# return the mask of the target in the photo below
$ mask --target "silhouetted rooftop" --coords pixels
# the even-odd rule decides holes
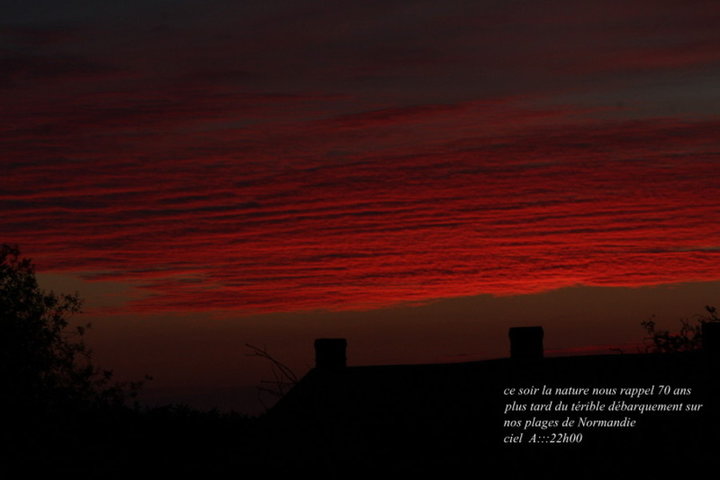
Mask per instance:
[[[630,472],[650,468],[647,457],[662,455],[667,467],[679,467],[715,440],[709,436],[709,425],[716,426],[713,391],[716,372],[706,352],[663,354],[624,354],[544,358],[540,355],[451,364],[361,366],[323,365],[312,370],[267,413],[265,419],[299,456],[282,458],[294,469],[300,464],[324,470],[323,462],[329,462],[336,468],[367,472],[376,468],[417,471],[463,470],[476,462],[503,468],[509,473],[523,479],[542,458],[581,468],[589,462],[599,462],[597,469],[582,475],[561,478],[601,478],[602,465],[610,459]],[[582,445],[509,445],[502,443],[507,431],[502,424],[507,418],[560,417],[577,414],[562,412],[510,415],[503,411],[507,402],[529,399],[502,395],[506,387],[631,387],[661,385],[692,388],[694,401],[706,403],[706,411],[695,416],[644,413],[638,427],[630,430],[593,431],[586,434]],[[566,403],[587,401],[588,397],[570,395],[562,397]],[[624,413],[594,413],[591,418],[618,418]],[[558,468],[544,465],[545,472]]]

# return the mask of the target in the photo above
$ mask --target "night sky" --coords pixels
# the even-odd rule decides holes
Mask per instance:
[[[507,355],[508,326],[544,324],[549,353],[606,352],[616,346],[633,352],[644,335],[639,323],[654,314],[668,325],[720,301],[720,4],[715,1],[291,1],[109,1],[4,1],[0,21],[0,241],[16,244],[35,261],[43,286],[59,292],[77,292],[86,300],[82,320],[95,324],[88,338],[98,360],[124,378],[154,375],[153,388],[173,390],[249,386],[268,376],[268,364],[247,356],[246,343],[261,345],[302,374],[312,365],[312,339],[321,336],[347,336],[350,364],[413,363],[489,358]]]

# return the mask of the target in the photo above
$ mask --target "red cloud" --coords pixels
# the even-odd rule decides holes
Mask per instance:
[[[180,8],[175,26],[157,29],[152,15],[132,27],[119,18],[102,20],[114,28],[61,28],[17,27],[0,61],[6,67],[0,124],[3,177],[0,205],[5,240],[20,243],[45,270],[70,271],[97,279],[128,279],[152,294],[132,305],[138,311],[226,309],[273,311],[315,308],[346,309],[481,293],[508,294],[539,291],[575,284],[632,286],[718,278],[718,217],[720,213],[717,118],[706,114],[712,99],[703,79],[717,65],[717,28],[708,28],[718,9],[708,5],[706,14],[674,2],[651,8],[643,2],[595,3],[587,12],[572,2],[560,2],[557,11],[470,4],[442,15],[425,4],[394,9],[379,17],[373,5],[355,7],[357,15],[346,19],[344,5],[309,11],[263,13],[232,6],[237,18],[221,18],[209,11],[202,22]],[[682,114],[641,115],[627,92],[644,91],[645,86],[685,83],[701,103],[688,105]],[[57,45],[41,39],[70,30]],[[108,32],[134,32],[132,43]],[[557,95],[579,97],[560,106]],[[617,101],[631,105],[623,110],[607,107]]]
[[[161,158],[151,162],[108,158],[92,164],[82,161],[33,166],[15,165],[3,202],[5,231],[32,252],[44,269],[95,273],[90,277],[132,280],[153,294],[133,305],[139,311],[229,309],[268,311],[320,308],[366,308],[398,302],[483,293],[504,294],[535,292],[574,284],[634,286],[681,281],[717,279],[720,252],[713,242],[719,232],[715,219],[720,211],[717,156],[711,152],[718,126],[715,120],[688,122],[654,120],[613,123],[588,122],[532,127],[534,112],[524,119],[518,111],[518,123],[496,124],[488,131],[506,133],[441,144],[429,133],[430,145],[393,146],[340,162],[323,159],[323,143],[343,135],[344,125],[307,141],[307,152],[318,151],[316,159],[284,159],[271,144],[258,164],[253,154],[216,156],[188,153],[181,159]],[[446,121],[447,109],[417,109],[427,115],[423,125]],[[415,114],[406,123],[417,129],[409,135],[422,139]],[[298,135],[282,126],[269,136]],[[451,137],[451,125],[439,137]]]

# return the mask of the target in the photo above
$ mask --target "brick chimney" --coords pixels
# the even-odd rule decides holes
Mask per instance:
[[[543,341],[544,332],[542,326],[534,326],[530,327],[513,327],[509,329],[510,347],[510,357],[516,359],[520,358],[525,359],[538,359],[543,358],[544,354]]]
[[[314,341],[316,369],[337,369],[346,367],[346,354],[347,340],[343,338],[321,338]]]

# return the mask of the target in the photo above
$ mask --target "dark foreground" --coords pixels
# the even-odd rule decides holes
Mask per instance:
[[[122,408],[28,411],[3,411],[2,473],[43,474],[69,478],[123,478],[140,475],[197,475],[207,479],[255,475],[276,478],[306,473],[318,478],[356,478],[421,475],[470,475],[474,478],[655,478],[692,477],[708,469],[712,471],[718,448],[717,370],[704,354],[574,357],[533,361],[502,360],[449,365],[362,367],[311,371],[270,413],[258,418],[172,407],[144,411]],[[692,388],[692,402],[704,404],[702,410],[693,414],[635,414],[639,425],[630,429],[585,428],[583,442],[527,444],[529,435],[572,432],[562,428],[504,428],[507,418],[536,418],[536,422],[563,416],[549,411],[535,414],[504,413],[509,399],[503,392],[506,388],[543,385],[564,387],[595,386],[671,385]],[[589,412],[581,416],[595,420],[624,418],[625,414]],[[525,444],[505,443],[511,434],[523,433]],[[567,395],[566,404],[587,401],[586,397]]]

